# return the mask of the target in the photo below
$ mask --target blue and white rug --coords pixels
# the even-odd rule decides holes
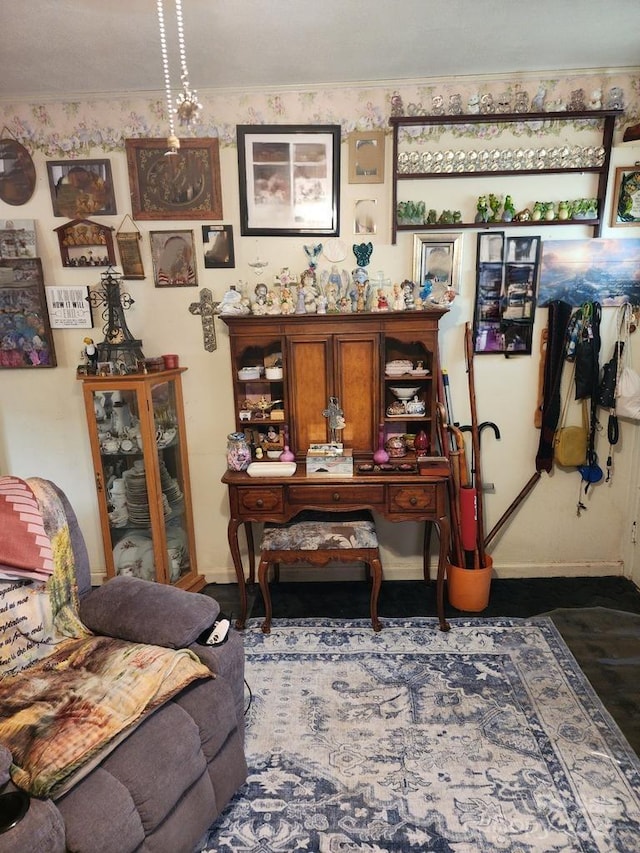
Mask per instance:
[[[435,618],[406,619],[385,619],[383,631],[373,634],[368,620],[275,620],[271,636],[260,633],[260,620],[251,620],[245,634],[246,677],[253,695],[247,722],[248,782],[210,832],[206,848],[209,853],[249,853],[431,851],[442,853],[588,851],[640,851],[640,762],[593,691],[550,619],[453,619],[450,633],[439,632]]]

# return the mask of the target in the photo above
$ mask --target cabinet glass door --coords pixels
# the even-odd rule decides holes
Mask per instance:
[[[170,380],[152,386],[151,393],[154,434],[152,438],[158,465],[159,484],[157,493],[162,495],[162,517],[164,521],[166,540],[168,581],[174,583],[183,575],[190,571],[190,558],[185,507],[185,478],[182,461],[181,444],[185,437],[180,434],[180,421],[178,417],[175,382]]]
[[[112,553],[114,573],[174,583],[190,569],[189,546],[185,518],[184,487],[174,381],[167,381],[151,386],[151,418],[146,414],[149,409],[144,386],[120,388],[104,386],[92,392],[103,487],[107,513],[109,542]]]

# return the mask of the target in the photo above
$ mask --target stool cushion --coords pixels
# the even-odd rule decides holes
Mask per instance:
[[[308,551],[342,549],[373,549],[378,547],[378,543],[374,521],[370,513],[363,511],[340,513],[328,513],[308,511],[300,514],[286,524],[265,524],[261,544],[261,551],[279,550],[286,551]]]

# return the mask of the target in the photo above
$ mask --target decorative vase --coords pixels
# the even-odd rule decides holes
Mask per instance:
[[[295,461],[295,453],[291,452],[289,446],[285,444],[283,452],[279,455],[279,461],[284,462],[288,462]]]
[[[373,459],[376,464],[386,464],[389,460],[389,455],[385,449],[384,444],[384,426],[380,424],[379,431],[378,449],[373,453]]]
[[[425,430],[420,429],[415,436],[413,444],[415,452],[419,455],[424,455],[428,451],[429,447],[429,438]]]

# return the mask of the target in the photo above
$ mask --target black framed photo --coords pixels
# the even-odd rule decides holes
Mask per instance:
[[[480,354],[502,354],[506,355],[531,354],[533,326],[536,302],[541,239],[538,235],[516,236],[505,239],[504,232],[478,233],[476,293],[474,317],[474,352]]]
[[[205,248],[204,259],[205,268],[235,268],[235,262],[233,236],[233,225],[202,225],[202,235],[203,243]]]
[[[75,160],[47,161],[47,168],[54,215],[71,219],[82,218],[93,215],[109,215],[117,213],[110,163],[109,159],[94,159],[90,160]]]
[[[242,236],[338,236],[339,230],[340,151],[341,131],[340,125],[237,125],[241,232]]]

